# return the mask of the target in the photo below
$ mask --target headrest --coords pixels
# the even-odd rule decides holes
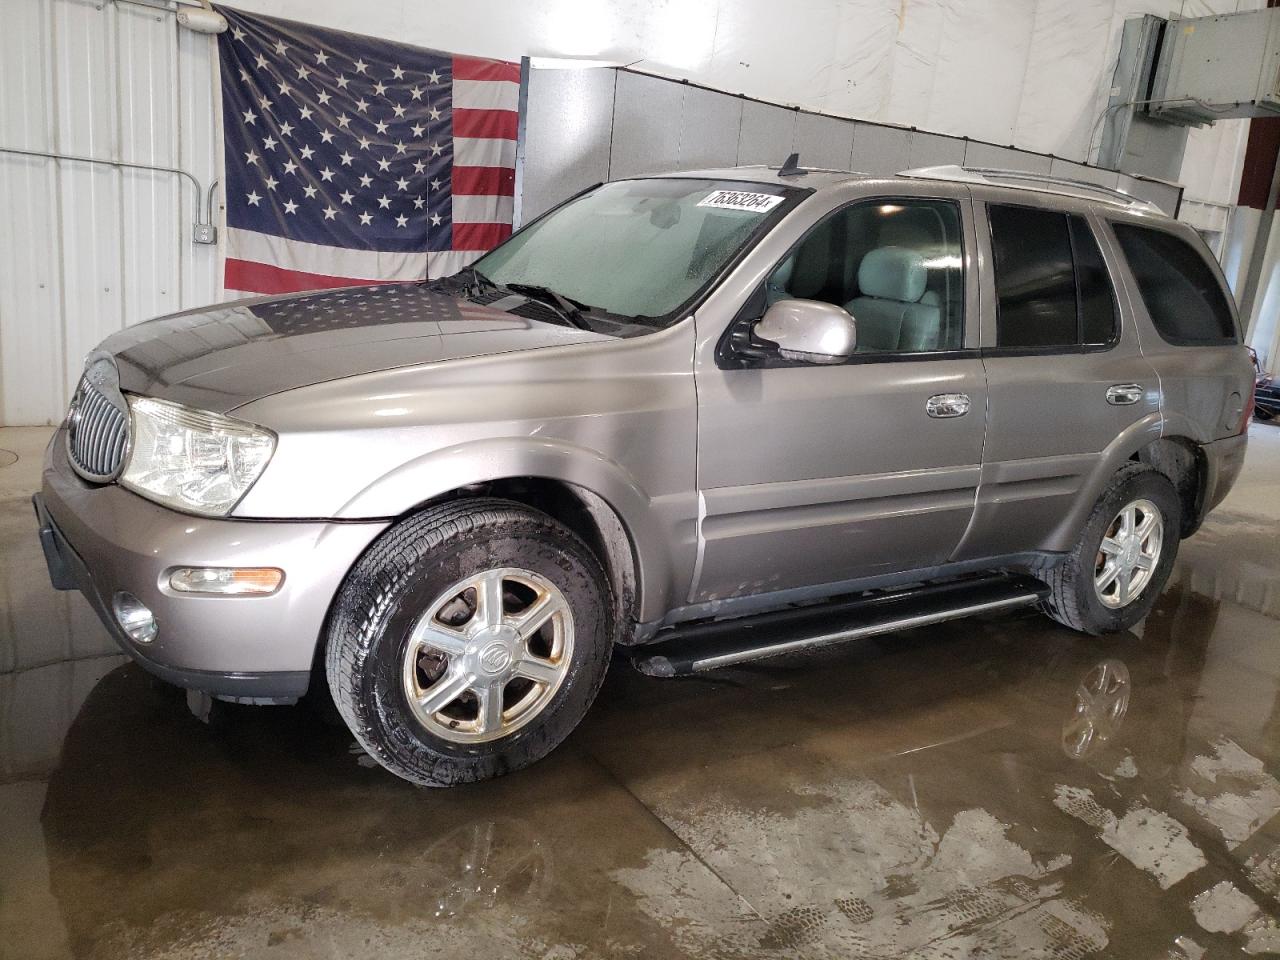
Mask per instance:
[[[890,246],[872,250],[863,257],[858,270],[858,282],[861,295],[912,303],[919,301],[925,291],[927,283],[927,270],[921,253],[900,247]]]

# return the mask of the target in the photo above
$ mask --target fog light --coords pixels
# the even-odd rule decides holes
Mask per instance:
[[[220,595],[268,595],[274,593],[283,581],[284,575],[282,569],[272,568],[182,567],[172,571],[169,578],[169,587],[178,592]]]
[[[126,635],[136,643],[151,643],[157,634],[157,623],[151,611],[133,595],[126,592],[118,592],[113,596],[112,605],[115,618]]]

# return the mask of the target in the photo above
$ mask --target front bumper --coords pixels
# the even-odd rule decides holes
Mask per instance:
[[[355,523],[250,521],[195,517],[167,509],[115,485],[93,486],[79,479],[67,462],[64,431],[57,431],[46,453],[41,493],[35,497],[41,539],[54,587],[81,590],[120,646],[143,667],[171,683],[226,698],[275,700],[296,698],[306,692],[325,616],[346,572],[371,541],[389,525],[385,520]],[[271,596],[208,596],[176,593],[168,587],[168,574],[174,566],[272,566],[285,570],[283,586]],[[111,611],[111,598],[121,589],[132,594],[153,611],[159,626],[156,638],[148,644],[133,643],[119,628]]]

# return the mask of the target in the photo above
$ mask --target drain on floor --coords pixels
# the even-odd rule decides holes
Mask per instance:
[[[8,450],[0,449],[0,468],[9,466],[17,462],[19,458],[17,454]]]

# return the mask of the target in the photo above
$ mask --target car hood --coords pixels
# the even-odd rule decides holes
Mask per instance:
[[[419,283],[369,286],[238,301],[148,321],[110,336],[100,347],[115,356],[122,389],[224,413],[250,401],[298,387],[398,367],[608,339],[607,335],[514,315],[503,308],[530,307],[528,299],[515,295],[487,306],[464,301]]]

